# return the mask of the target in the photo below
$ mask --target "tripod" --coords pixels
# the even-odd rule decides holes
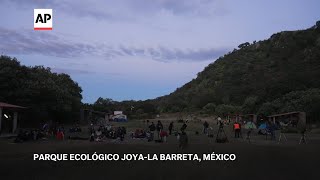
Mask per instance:
[[[285,140],[286,142],[287,140],[286,136],[281,130],[280,133],[278,141],[278,145],[281,141],[282,135]]]
[[[247,140],[250,144],[251,142],[251,135],[252,129],[249,129],[247,133],[246,141]]]
[[[301,136],[299,144],[303,143],[306,144],[307,144],[305,130],[302,134],[302,136]]]
[[[223,124],[221,123],[220,122],[219,128],[217,132],[216,138],[216,142],[223,143],[224,142],[228,142],[228,139],[226,134],[223,128]],[[222,138],[223,134],[225,138]]]
[[[214,136],[214,132],[212,127],[209,127],[207,131],[207,136],[213,138]]]

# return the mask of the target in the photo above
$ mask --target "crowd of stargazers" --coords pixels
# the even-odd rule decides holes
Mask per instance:
[[[107,140],[112,139],[119,142],[124,141],[127,133],[127,129],[123,126],[116,127],[109,123],[105,125],[94,125],[94,123],[91,123],[88,128],[88,131],[84,131],[77,123],[74,127],[67,129],[62,125],[56,124],[52,124],[44,123],[40,128],[34,129],[20,129],[14,141],[16,143],[20,143],[24,142],[42,140],[55,139],[61,141],[66,139],[75,140],[88,140],[91,142],[102,142]],[[149,142],[153,141],[159,143],[163,143],[167,142],[167,137],[172,135],[177,136],[179,143],[179,147],[183,148],[187,146],[188,142],[188,137],[185,131],[187,127],[187,121],[183,122],[179,132],[177,131],[173,131],[175,123],[171,122],[167,130],[165,130],[163,124],[158,120],[156,124],[147,120],[147,128],[137,128],[132,132],[128,133],[129,134],[128,138],[135,139],[145,139]]]
[[[29,141],[36,141],[36,140],[53,138],[61,141],[66,139],[75,140],[88,140],[91,142],[103,142],[112,139],[116,142],[124,141],[125,137],[132,139],[145,139],[149,142],[166,143],[168,136],[176,136],[180,148],[185,148],[188,144],[188,136],[186,131],[188,126],[188,120],[179,120],[180,125],[175,124],[172,120],[166,129],[160,120],[156,121],[145,120],[145,128],[136,128],[133,132],[127,133],[127,129],[123,126],[116,127],[109,123],[105,125],[96,125],[92,122],[89,126],[87,131],[83,131],[81,127],[77,124],[73,127],[66,130],[63,125],[56,124],[50,125],[46,123],[41,126],[41,128],[37,129],[20,130],[14,142],[19,143]],[[220,117],[217,117],[216,120],[218,129],[214,134],[213,129],[213,124],[210,125],[207,121],[203,121],[203,128],[202,133],[209,137],[213,138],[216,135],[216,142],[228,142],[227,136],[224,131],[223,126],[231,124],[231,120],[224,120]],[[234,138],[243,138],[242,133],[243,125],[246,129],[246,139],[250,141],[251,134],[254,129],[257,129],[256,124],[251,121],[243,121],[235,120],[232,125],[232,129],[234,133]],[[259,124],[258,133],[263,135],[270,136],[272,140],[275,140],[275,131],[281,128],[280,125],[271,121],[264,121],[261,119]],[[189,128],[188,132],[192,132],[194,130]],[[197,131],[194,131],[196,135],[201,133]]]

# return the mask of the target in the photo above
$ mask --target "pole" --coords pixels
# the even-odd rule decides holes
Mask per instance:
[[[0,107],[0,133],[1,135],[2,122],[2,107]]]
[[[14,112],[14,116],[13,123],[12,133],[16,133],[15,132],[17,128],[17,124],[18,112]]]

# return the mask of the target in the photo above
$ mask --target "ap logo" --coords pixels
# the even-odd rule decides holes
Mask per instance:
[[[34,9],[34,30],[52,30],[52,9]]]

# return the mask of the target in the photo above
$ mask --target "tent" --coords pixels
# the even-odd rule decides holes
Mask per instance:
[[[250,121],[246,123],[244,127],[246,128],[244,129],[257,129],[256,125],[252,122]]]
[[[264,123],[260,125],[258,129],[266,129],[267,127],[266,123]]]
[[[117,122],[127,122],[128,120],[127,121],[127,116],[122,114],[117,114],[119,115],[115,115],[112,117],[112,121]]]

